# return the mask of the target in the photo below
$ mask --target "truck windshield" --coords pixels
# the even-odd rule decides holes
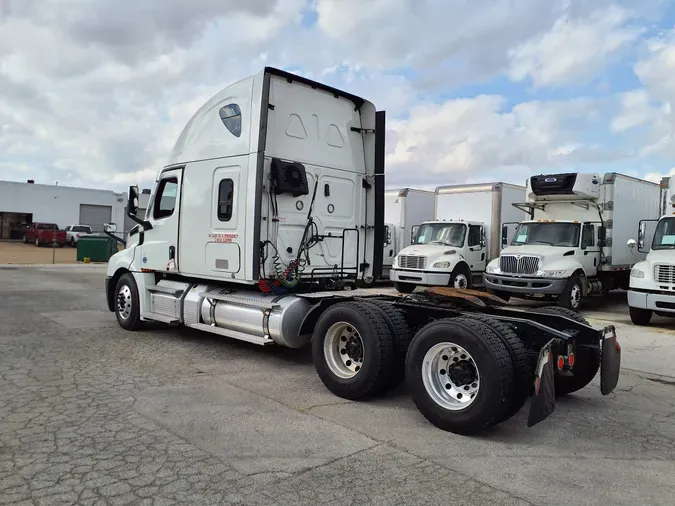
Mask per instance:
[[[652,250],[658,250],[675,249],[675,218],[663,218],[658,224],[655,231],[652,246]]]
[[[519,225],[517,229],[511,244],[516,246],[540,244],[564,247],[576,247],[579,245],[581,224],[577,223],[549,222],[537,223],[523,223]]]
[[[458,247],[463,247],[467,227],[463,224],[452,224],[436,223],[434,224],[424,224],[420,226],[414,239],[413,244],[434,244]]]

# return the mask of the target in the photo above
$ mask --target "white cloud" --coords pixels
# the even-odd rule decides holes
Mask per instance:
[[[521,81],[530,78],[535,87],[567,85],[574,84],[585,84],[601,73],[609,59],[625,46],[635,41],[643,31],[643,28],[626,26],[627,22],[634,16],[632,12],[617,6],[610,6],[609,8],[596,10],[587,17],[571,18],[566,15],[558,19],[549,31],[528,40],[509,51],[510,66],[509,75],[515,81]]]

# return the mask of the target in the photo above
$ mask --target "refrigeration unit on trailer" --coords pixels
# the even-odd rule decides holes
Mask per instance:
[[[529,211],[530,218],[521,222],[509,244],[488,266],[484,278],[488,290],[506,300],[511,296],[536,297],[557,301],[560,306],[578,311],[584,297],[616,289],[628,289],[631,266],[636,261],[626,242],[637,229],[640,219],[658,217],[659,184],[612,172],[603,174],[589,173],[573,173],[538,175],[530,177],[527,183],[527,201],[514,206]]]
[[[530,426],[552,414],[556,396],[582,389],[600,372],[602,394],[612,392],[619,378],[620,354],[613,326],[595,329],[578,316],[555,307],[526,312],[503,307],[499,299],[483,292],[434,287],[413,297],[354,287],[379,276],[382,265],[384,210],[384,150],[385,115],[361,97],[276,69],[267,68],[224,89],[197,111],[180,134],[167,165],[159,171],[145,216],[138,216],[138,187],[130,186],[128,216],[138,224],[123,250],[110,257],[106,281],[107,304],[122,327],[133,332],[149,321],[184,326],[262,346],[275,345],[297,348],[310,344],[316,372],[325,387],[338,396],[352,400],[375,396],[406,379],[416,406],[427,419],[444,430],[468,434],[505,420],[520,410],[530,393],[534,391],[528,422]]]
[[[659,204],[660,219],[656,220],[641,220],[636,241],[632,238],[627,241],[628,247],[641,253],[647,253],[646,258],[636,263],[631,270],[628,297],[629,312],[632,322],[637,325],[648,325],[654,313],[660,316],[675,317],[675,200],[670,176],[661,179],[661,192]]]
[[[498,183],[449,185],[438,187],[435,192],[435,208],[434,219],[421,224],[416,231],[412,245],[400,251],[395,258],[390,277],[399,293],[411,293],[418,286],[451,286],[457,288],[469,288],[482,285],[482,275],[488,262],[498,256],[501,248],[500,236],[503,224],[511,223],[510,231],[525,214],[511,204],[524,200],[526,187],[500,182]]]
[[[385,221],[385,240],[383,256],[383,277],[388,277],[395,256],[402,249],[410,245],[416,228],[424,221],[433,220],[435,209],[435,192],[431,191],[411,188],[391,189],[385,191],[384,217]]]

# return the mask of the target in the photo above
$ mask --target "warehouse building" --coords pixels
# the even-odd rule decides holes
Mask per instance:
[[[117,223],[121,232],[121,224],[126,224],[125,220],[127,200],[127,192],[117,193],[112,191],[53,185],[35,184],[33,180],[29,180],[25,183],[21,182],[0,181],[0,239],[21,239],[26,224],[37,222],[55,223],[62,229],[69,225],[79,224],[91,226],[94,232],[102,232],[104,223]]]

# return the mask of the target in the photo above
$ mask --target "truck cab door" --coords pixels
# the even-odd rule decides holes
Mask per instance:
[[[179,270],[178,245],[179,214],[182,183],[182,169],[163,170],[155,187],[155,191],[147,210],[146,219],[153,227],[143,233],[143,241],[140,246],[141,252],[141,268],[149,269],[157,271],[175,271]]]
[[[472,272],[480,271],[484,271],[486,266],[486,244],[484,238],[484,227],[477,225],[470,225],[468,233],[467,248],[466,259]]]
[[[389,225],[384,225],[384,239],[385,237],[383,248],[383,266],[391,266],[393,262],[393,259],[396,253],[396,236],[393,230]]]
[[[587,276],[596,276],[600,263],[600,249],[598,245],[596,237],[597,231],[597,227],[589,223],[584,223],[582,229],[580,263],[581,263]]]

